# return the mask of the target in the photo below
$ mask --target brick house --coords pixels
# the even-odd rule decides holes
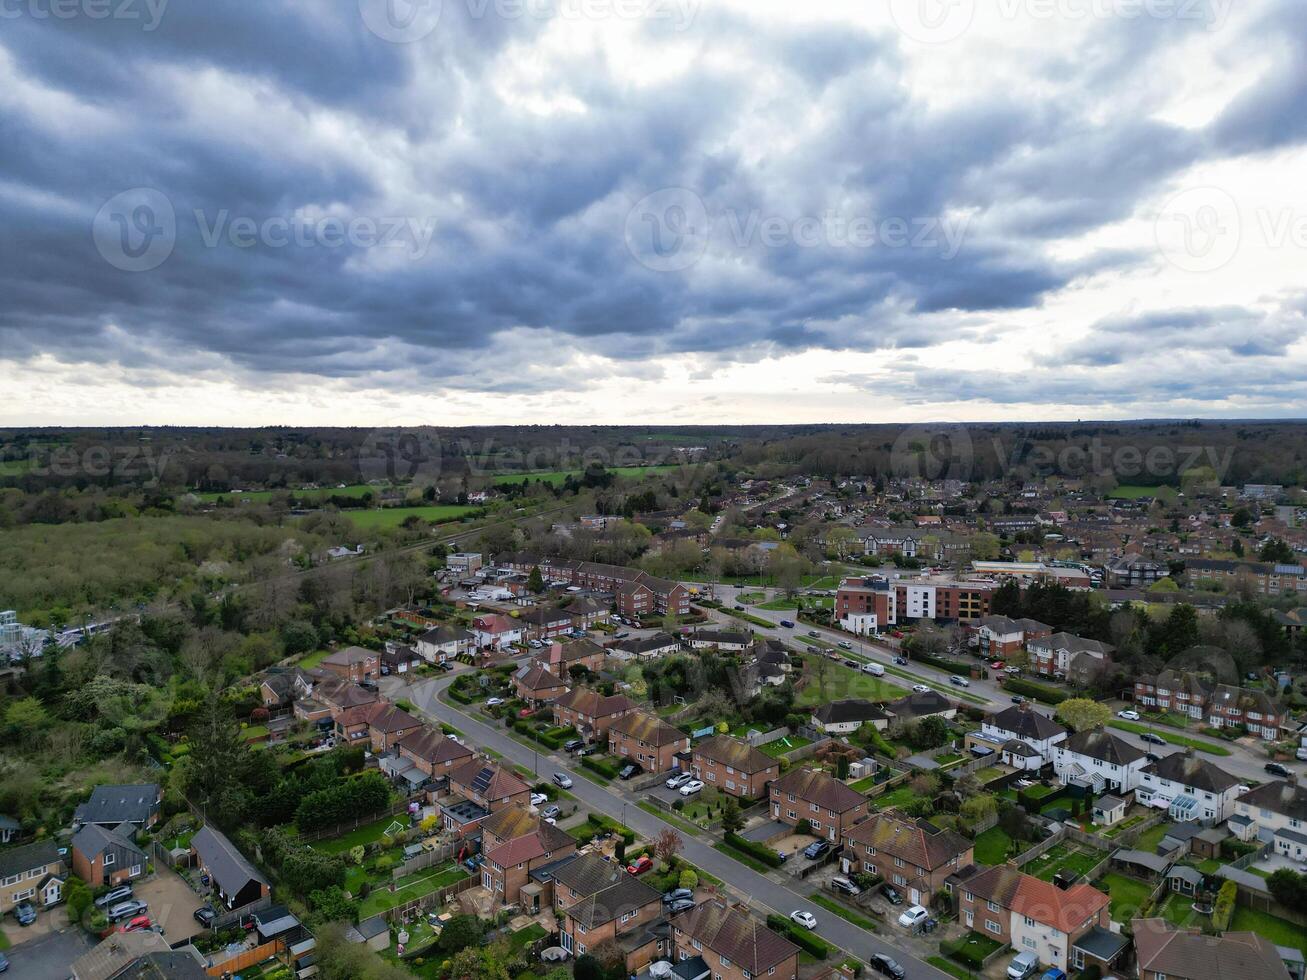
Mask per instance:
[[[368,722],[368,735],[372,752],[377,755],[387,752],[406,736],[422,730],[425,726],[421,721],[395,705],[380,701],[372,710]]]
[[[487,846],[485,838],[485,823],[482,824],[484,861],[481,867],[483,885],[500,905],[519,904],[521,888],[529,883],[531,871],[574,854],[576,850],[576,841],[564,831],[538,820],[536,829],[506,841]]]
[[[866,796],[851,789],[844,783],[825,773],[805,768],[796,768],[770,783],[768,788],[772,819],[793,827],[803,820],[808,820],[814,834],[833,842],[840,842],[845,832],[868,814],[869,802]]]
[[[1195,674],[1188,671],[1165,670],[1156,675],[1142,675],[1136,678],[1134,689],[1134,699],[1137,704],[1146,709],[1162,712],[1172,711],[1186,715],[1193,720],[1201,720],[1212,687]]]
[[[676,961],[680,964],[698,957],[716,980],[797,980],[799,948],[743,911],[730,907],[717,900],[702,904],[673,921],[672,936]]]
[[[556,725],[573,727],[589,740],[602,741],[606,740],[610,728],[616,721],[635,710],[636,706],[628,697],[619,694],[607,696],[583,687],[575,687],[553,702],[553,716]]]
[[[451,770],[462,766],[474,759],[474,753],[465,745],[427,726],[422,726],[418,730],[409,732],[394,744],[399,757],[408,761],[430,778],[437,778],[448,775]]]
[[[1285,721],[1285,708],[1264,692],[1220,683],[1212,692],[1205,708],[1207,724],[1215,728],[1243,725],[1250,733],[1270,741],[1278,740],[1282,722]]]
[[[1031,670],[1043,676],[1066,678],[1071,674],[1073,663],[1082,658],[1098,662],[1104,670],[1111,662],[1112,645],[1064,632],[1060,632],[1030,641],[1027,645]]]
[[[626,714],[611,725],[608,732],[609,753],[637,762],[649,773],[663,773],[675,768],[676,754],[689,751],[690,739],[683,732],[649,712],[637,709]]]
[[[588,629],[601,622],[607,622],[611,616],[610,609],[608,605],[590,597],[577,598],[567,606],[566,610],[571,618],[573,629]]]
[[[48,907],[62,900],[64,879],[63,862],[56,843],[51,839],[0,850],[0,916],[10,912],[18,903],[29,902],[38,907]]]
[[[1290,980],[1291,975],[1281,954],[1273,942],[1253,932],[1228,932],[1218,936],[1209,936],[1196,929],[1182,929],[1162,918],[1132,919],[1132,927],[1140,980],[1224,980],[1233,976],[1243,980]]]
[[[532,705],[549,704],[567,692],[567,684],[559,677],[539,662],[530,662],[521,666],[513,675],[513,686],[518,697]]]
[[[566,682],[571,678],[571,669],[581,667],[597,675],[603,668],[607,651],[592,640],[582,639],[559,643],[553,643],[547,651],[535,659]]]
[[[959,884],[960,919],[965,926],[1011,946],[1019,952],[1034,952],[1041,962],[1065,970],[1078,969],[1072,959],[1072,948],[1078,939],[1096,928],[1108,930],[1110,901],[1109,896],[1084,881],[1063,889],[1022,872],[1013,866],[1006,864],[982,870]]]
[[[700,779],[710,786],[730,795],[746,799],[755,799],[763,795],[769,782],[780,776],[779,762],[744,742],[726,735],[717,735],[702,742],[692,748],[692,766]]]
[[[572,629],[572,618],[568,611],[552,607],[538,606],[520,613],[519,622],[524,626],[524,640],[548,640],[568,632]]]
[[[554,873],[554,906],[563,916],[559,929],[561,946],[578,957],[610,941],[616,942],[625,954],[627,973],[637,974],[652,961],[669,953],[665,931],[656,927],[662,922],[661,893],[627,872],[618,864],[609,863],[593,855],[584,855]]]
[[[890,811],[876,812],[846,832],[842,838],[846,849],[841,861],[845,874],[857,871],[878,874],[887,882],[906,891],[909,901],[915,904],[928,904],[936,892],[945,886],[945,879],[973,862],[973,844],[954,831],[938,828],[923,818],[909,818]]]
[[[491,813],[513,806],[524,806],[529,803],[530,793],[529,786],[514,774],[496,763],[474,761],[460,767],[451,769],[449,775],[450,792],[474,803]]]
[[[1005,659],[1022,650],[1032,640],[1044,638],[1052,633],[1051,627],[1032,619],[1013,619],[1003,616],[985,616],[974,625],[972,632],[975,637],[978,651],[990,657]]]
[[[327,655],[319,664],[321,668],[347,680],[357,683],[367,680],[374,680],[380,677],[380,653],[356,646],[351,646]]]
[[[689,611],[689,592],[681,583],[658,578],[640,570],[623,566],[563,559],[538,559],[530,555],[519,553],[502,557],[502,565],[525,575],[538,566],[546,579],[603,593],[613,594],[616,607],[622,615],[639,619],[646,615],[687,615]]]
[[[93,824],[85,826],[74,835],[71,844],[72,870],[93,889],[102,885],[114,886],[133,880],[144,873],[149,861],[146,855],[131,839],[133,828],[129,823],[112,830]]]

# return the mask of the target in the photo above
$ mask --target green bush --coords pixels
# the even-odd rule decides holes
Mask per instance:
[[[1056,688],[1019,678],[1009,677],[1003,686],[1009,692],[1019,694],[1052,705],[1056,705],[1068,699],[1072,695]]]
[[[617,766],[605,760],[600,760],[589,756],[585,756],[580,760],[583,766],[607,778],[612,779],[617,777],[619,771]]]
[[[971,665],[928,654],[913,652],[911,656],[912,661],[924,663],[945,671],[965,677],[970,677]]]
[[[1234,912],[1237,896],[1237,884],[1232,880],[1227,880],[1221,886],[1214,904],[1211,919],[1212,928],[1219,933],[1228,930]]]
[[[622,838],[623,842],[628,846],[634,843],[636,835],[632,830],[622,827],[616,820],[591,812],[587,817],[587,822],[600,831],[606,831]]]
[[[806,930],[796,928],[790,920],[777,914],[769,914],[766,919],[767,926],[774,931],[787,938],[796,945],[820,960],[826,959],[830,948],[826,942],[813,935]]]
[[[780,867],[783,862],[779,854],[770,848],[760,843],[750,841],[737,834],[729,833],[724,836],[724,842],[731,847],[759,860],[771,867]]]

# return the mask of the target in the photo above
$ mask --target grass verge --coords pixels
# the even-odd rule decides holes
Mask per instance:
[[[868,931],[876,931],[877,924],[873,921],[846,908],[840,902],[820,894],[809,895],[809,900],[858,927]]]
[[[1136,734],[1143,734],[1151,731],[1169,744],[1184,747],[1191,747],[1198,751],[1218,756],[1229,756],[1233,753],[1227,748],[1213,743],[1187,737],[1165,729],[1159,730],[1155,727],[1117,719],[1113,719],[1110,723],[1111,727]]]

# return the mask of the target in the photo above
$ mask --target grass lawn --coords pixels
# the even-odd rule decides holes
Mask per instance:
[[[384,488],[362,484],[357,484],[344,487],[303,490],[286,489],[235,493],[225,492],[208,492],[195,494],[201,501],[213,503],[221,499],[236,502],[246,501],[264,503],[276,497],[282,497],[292,493],[296,498],[319,499],[326,499],[334,496],[339,497],[360,498],[369,492],[378,497]]]
[[[529,477],[532,483],[542,482],[552,486],[561,486],[569,476],[580,477],[584,475],[583,471],[575,470],[571,471],[548,471],[513,473],[505,473],[494,477],[496,483],[504,483],[521,484],[524,479]],[[678,464],[665,464],[662,465],[619,467],[609,469],[608,472],[621,477],[638,477],[676,470],[680,468]]]
[[[908,784],[903,784],[888,792],[872,799],[876,809],[884,809],[897,806],[904,806],[914,801],[917,797]]]
[[[1156,495],[1159,488],[1155,487],[1128,485],[1122,485],[1109,492],[1107,496],[1112,499],[1133,500]]]
[[[962,966],[942,956],[927,957],[926,962],[938,969],[960,980],[974,980],[976,974]]]
[[[850,784],[850,788],[857,792],[864,793],[873,788],[876,783],[875,776],[870,776],[859,780]]]
[[[1252,931],[1278,945],[1299,949],[1307,955],[1307,930],[1288,921],[1244,906],[1237,906],[1230,925],[1230,931]]]
[[[712,847],[758,873],[764,875],[773,869],[754,858],[746,852],[739,850],[725,843],[716,843]]]
[[[454,505],[426,505],[428,506],[397,507],[342,512],[352,521],[356,527],[370,529],[388,529],[398,527],[410,517],[417,517],[432,523],[437,523],[459,519],[477,511],[478,508]]]
[[[1003,770],[996,766],[987,766],[973,773],[982,786],[986,784],[990,781],[1003,775]]]
[[[1011,838],[1000,827],[996,826],[976,836],[974,843],[974,856],[977,863],[988,865],[998,865],[1003,863],[1009,855],[1012,843]]]
[[[166,841],[162,842],[162,846],[167,850],[171,850],[188,848],[191,840],[197,830],[193,830],[185,831]]]
[[[309,654],[305,656],[296,665],[305,670],[309,670],[319,665],[323,659],[330,655],[331,651],[324,649]]]
[[[1039,857],[1025,864],[1021,870],[1045,881],[1051,881],[1055,874],[1063,870],[1073,871],[1083,875],[1106,856],[1105,852],[1081,847],[1073,844],[1060,843]]]
[[[809,896],[809,900],[833,913],[860,928],[870,931],[876,931],[876,923],[855,912],[851,911],[835,900],[821,894],[814,894]]]
[[[508,946],[515,951],[519,951],[528,945],[546,935],[544,928],[537,923],[533,923],[511,935]]]
[[[1163,836],[1165,836],[1168,823],[1163,821],[1141,834],[1133,848],[1150,853],[1155,853],[1158,846]]]
[[[435,869],[427,869],[397,880],[394,892],[387,886],[377,886],[360,905],[358,917],[362,920],[415,900],[468,877],[467,873],[461,866],[451,863]]]
[[[1111,916],[1114,921],[1127,922],[1133,917],[1151,892],[1152,887],[1146,883],[1114,872],[1109,872],[1095,885],[1111,897]]]
[[[945,753],[935,757],[935,762],[942,767],[945,767],[959,762],[964,758],[961,754],[955,753]]]
[[[840,699],[856,698],[877,701],[893,700],[906,695],[907,691],[880,678],[854,670],[827,658],[803,655],[804,674],[808,681],[795,699],[795,707],[807,707]]]
[[[1111,727],[1137,734],[1141,734],[1152,731],[1168,743],[1183,747],[1192,747],[1198,751],[1219,756],[1231,756],[1231,751],[1226,747],[1209,742],[1195,739],[1166,730],[1157,730],[1146,725],[1113,718],[1110,723]]]
[[[811,740],[800,736],[787,736],[759,747],[761,752],[773,758],[777,758],[786,753],[805,746],[811,744]]]
[[[1192,926],[1201,927],[1206,925],[1209,921],[1209,916],[1198,914],[1192,910],[1193,897],[1171,892],[1157,908],[1154,914],[1159,916],[1176,926]]]
[[[1148,815],[1144,814],[1129,817],[1124,820],[1101,831],[1102,836],[1109,838],[1113,838],[1148,819]]]
[[[753,603],[757,608],[770,611],[786,611],[798,609],[797,599],[786,598],[782,597],[761,603]]]
[[[0,930],[0,951],[6,951],[10,949],[11,943],[7,936],[4,934],[3,930]]]
[[[316,850],[329,854],[342,853],[358,845],[363,845],[383,839],[385,829],[395,822],[406,825],[404,820],[394,816],[386,816],[338,837],[314,842],[311,846]]]
[[[693,825],[679,818],[676,814],[663,810],[651,803],[641,801],[637,803],[637,807],[676,827],[686,833],[697,835],[702,832],[702,828]]]

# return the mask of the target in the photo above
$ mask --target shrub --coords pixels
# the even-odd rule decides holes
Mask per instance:
[[[1072,696],[1068,693],[1049,686],[1023,679],[1009,677],[1004,685],[1005,689],[1012,693],[1016,693],[1052,705],[1056,705]]]
[[[687,868],[681,872],[677,885],[681,888],[693,889],[697,887],[698,883],[698,875],[693,869]]]
[[[610,762],[587,756],[581,760],[583,766],[607,778],[612,779],[618,776],[618,768]]]
[[[749,841],[737,834],[732,833],[724,835],[724,842],[731,847],[757,859],[771,867],[780,867],[783,862],[779,854],[770,848],[757,842]]]
[[[1221,886],[1214,904],[1211,919],[1211,923],[1214,930],[1221,932],[1228,930],[1234,911],[1237,895],[1237,883],[1231,880],[1226,880]]]
[[[795,829],[796,834],[807,835],[812,835],[812,827],[811,822],[806,818],[799,820]]]

